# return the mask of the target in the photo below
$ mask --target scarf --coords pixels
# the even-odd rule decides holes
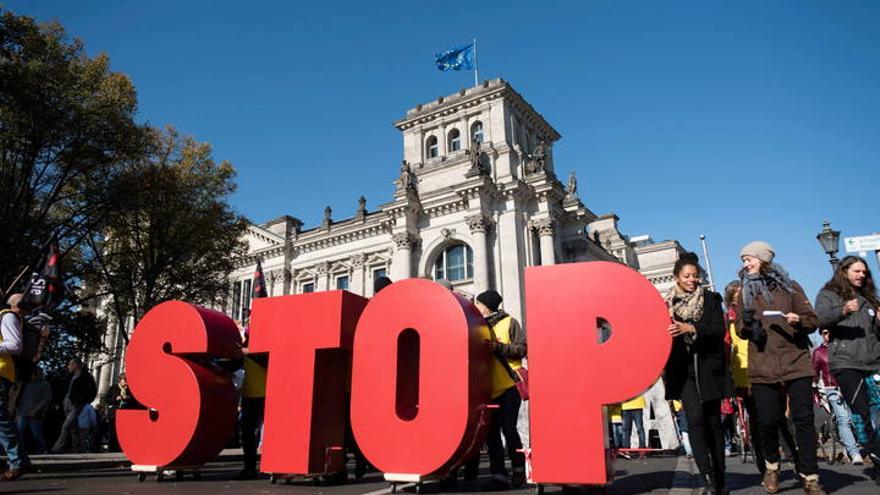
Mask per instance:
[[[773,297],[770,289],[775,286],[790,293],[794,292],[793,284],[786,271],[779,265],[771,262],[766,273],[749,274],[742,270],[740,275],[743,286],[742,291],[744,309],[754,309],[754,302],[759,295],[767,305],[771,305],[773,301]]]
[[[700,286],[693,292],[689,293],[681,290],[676,283],[666,295],[665,299],[672,315],[676,316],[680,321],[695,323],[702,317],[704,304],[704,288]]]

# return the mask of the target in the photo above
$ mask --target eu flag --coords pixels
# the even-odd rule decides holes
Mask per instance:
[[[474,43],[466,45],[462,45],[445,51],[436,55],[435,63],[440,71],[458,70],[474,70]]]

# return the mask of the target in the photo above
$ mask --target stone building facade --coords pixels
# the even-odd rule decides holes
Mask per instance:
[[[502,293],[506,310],[521,320],[525,266],[596,260],[621,261],[638,268],[638,253],[617,227],[616,215],[596,215],[578,197],[576,176],[569,174],[564,183],[559,179],[552,149],[561,135],[506,81],[496,79],[410,109],[394,124],[402,134],[403,152],[391,199],[369,212],[362,197],[353,216],[337,220],[328,206],[320,225],[307,228],[294,217],[286,216],[248,228],[249,253],[232,275],[232,293],[225,311],[236,319],[246,319],[250,288],[256,260],[262,260],[270,296],[324,290],[343,289],[371,297],[375,279],[385,274],[393,280],[414,277],[449,280],[458,292],[473,295],[492,287]]]
[[[352,216],[336,219],[328,206],[320,225],[307,227],[298,218],[286,215],[261,224],[250,225],[246,234],[249,250],[230,277],[231,295],[221,309],[235,319],[247,321],[255,262],[262,262],[269,296],[342,289],[368,297],[373,295],[373,282],[383,275],[395,280],[413,277],[449,280],[457,292],[473,296],[491,287],[503,294],[505,310],[522,322],[524,294],[524,269],[529,266],[597,260],[618,261],[640,270],[663,292],[670,286],[672,266],[681,247],[675,240],[656,243],[645,238],[635,242],[620,231],[616,214],[597,215],[581,201],[573,171],[560,181],[553,151],[560,135],[507,81],[496,79],[411,108],[394,124],[403,137],[402,160],[399,167],[389,167],[389,181],[394,185],[390,200],[370,211],[361,196]],[[113,331],[108,332],[106,344],[115,354],[96,370],[102,394],[115,382],[122,367],[124,350]]]

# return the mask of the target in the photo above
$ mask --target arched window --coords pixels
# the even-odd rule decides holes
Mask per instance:
[[[450,152],[454,152],[461,149],[461,137],[459,129],[452,129],[448,135],[448,148]]]
[[[439,254],[434,264],[434,276],[435,280],[444,279],[451,281],[456,281],[469,279],[473,278],[473,252],[471,248],[465,244],[455,244],[447,247],[444,251]]]
[[[436,158],[439,154],[439,150],[438,139],[434,136],[430,136],[426,142],[426,150],[427,150],[426,154],[427,158]]]
[[[471,126],[471,137],[472,141],[475,141],[479,143],[482,143],[484,139],[483,129],[483,125],[481,121],[475,121]]]

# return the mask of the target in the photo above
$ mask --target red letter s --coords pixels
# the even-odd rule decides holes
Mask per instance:
[[[133,464],[162,466],[175,465],[197,465],[209,461],[219,453],[232,435],[236,417],[236,396],[234,386],[228,375],[188,357],[233,357],[240,347],[241,339],[234,322],[223,314],[212,310],[175,301],[160,304],[146,314],[136,327],[126,353],[127,377],[132,392],[149,410],[119,410],[116,419],[120,446]]]

